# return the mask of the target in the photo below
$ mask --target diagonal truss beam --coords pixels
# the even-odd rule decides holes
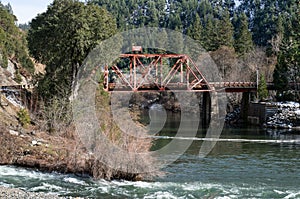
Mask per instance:
[[[126,74],[116,65],[111,66],[109,71],[114,72],[120,80],[120,84],[116,88],[116,83],[109,78],[113,74],[105,73],[105,78],[107,82],[105,86],[107,91],[118,90],[122,90],[122,88],[129,87],[132,91],[149,90],[175,90],[200,91],[212,91],[211,86],[191,58],[186,55],[180,54],[121,54],[120,58],[130,59],[129,70],[129,74]],[[176,63],[170,67],[171,60],[172,60]]]

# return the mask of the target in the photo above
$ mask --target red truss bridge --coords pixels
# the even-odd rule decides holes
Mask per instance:
[[[256,92],[256,82],[208,82],[194,62],[189,56],[182,54],[121,54],[119,59],[124,61],[123,64],[125,67],[119,67],[115,64],[111,66],[105,66],[104,73],[104,89],[107,91],[132,91],[136,92],[149,91],[167,91],[165,90],[180,91],[207,92],[213,91],[240,92]]]

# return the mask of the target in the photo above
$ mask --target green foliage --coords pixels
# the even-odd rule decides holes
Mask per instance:
[[[29,113],[27,109],[20,109],[20,110],[17,114],[19,121],[24,128],[25,126],[25,128],[30,124],[31,120]]]
[[[22,78],[19,72],[17,72],[16,71],[14,80],[18,83],[20,84],[22,82]]]
[[[212,15],[207,15],[204,20],[205,25],[204,26],[205,32],[204,30],[203,37],[203,47],[207,50],[212,51],[217,49],[218,47],[216,42],[215,41],[216,37],[217,39],[217,32],[215,31],[216,25],[216,20],[215,22]]]
[[[70,94],[71,88],[74,78],[88,53],[102,41],[113,35],[116,31],[116,23],[112,16],[104,9],[96,5],[83,3],[77,0],[55,0],[48,8],[46,12],[39,15],[34,19],[32,20],[28,34],[28,42],[31,55],[38,61],[46,65],[46,74],[39,84],[39,89],[41,95],[47,98],[57,95],[66,97]]]
[[[200,18],[198,14],[197,13],[194,21],[190,26],[188,29],[187,34],[189,36],[193,39],[200,43],[201,44],[203,44],[203,26]]]
[[[296,29],[292,24],[292,18],[297,17],[299,18],[299,13],[297,13],[297,9],[299,9],[299,1],[293,0],[284,1],[280,0],[252,0],[254,1],[246,0],[242,0],[238,10],[246,13],[246,14],[249,19],[250,28],[253,35],[253,40],[256,45],[270,47],[270,40],[276,35],[284,33],[288,33]]]
[[[218,48],[221,46],[233,47],[234,41],[234,29],[232,23],[230,19],[230,14],[228,10],[226,9],[225,9],[222,14],[222,17],[220,21],[216,21],[218,22],[217,29],[217,44]]]
[[[260,100],[264,100],[267,99],[268,95],[268,93],[266,81],[264,75],[261,74],[260,76],[260,80],[258,86],[258,96]]]
[[[22,66],[32,73],[34,72],[34,67],[33,63],[29,57],[28,54],[27,49],[27,45],[25,37],[25,33],[19,30],[19,28],[15,25],[16,17],[12,14],[12,10],[10,5],[5,6],[1,4],[1,1],[0,3],[0,58],[0,65],[3,67],[7,67],[7,59],[9,58],[14,59],[19,62]]]
[[[276,87],[278,91],[277,95],[283,97],[287,91],[291,89],[289,83],[300,83],[300,21],[299,17],[300,13],[300,6],[299,4],[291,14],[291,19],[289,19],[289,23],[291,23],[293,28],[291,28],[289,32],[285,32],[285,37],[280,47],[280,51],[278,55],[278,62],[275,69],[273,77],[274,77],[274,82]]]
[[[281,94],[288,89],[289,82],[300,82],[299,51],[299,15],[299,1],[293,0],[284,1],[280,0],[239,0],[239,6],[234,4],[238,1],[230,0],[203,0],[199,1],[195,0],[174,0],[166,1],[162,0],[152,1],[120,0],[122,1],[98,0],[90,0],[89,2],[97,4],[104,7],[116,17],[118,28],[122,30],[148,25],[168,28],[179,31],[186,34],[201,44],[205,50],[218,52],[224,47],[233,47],[239,56],[250,55],[257,45],[266,51],[267,56],[278,56],[278,62],[273,75],[275,86]],[[168,38],[169,43],[176,43],[177,38]],[[184,44],[190,46],[194,44]],[[183,44],[178,44],[179,48]]]
[[[250,52],[253,48],[252,34],[251,33],[249,30],[248,19],[245,13],[242,13],[239,17],[237,21],[236,27],[235,42],[235,46],[236,52],[243,55],[244,54]]]
[[[273,76],[275,87],[278,92],[277,94],[280,95],[282,95],[283,92],[288,89],[288,82],[289,82],[287,74],[288,70],[288,67],[286,63],[285,62],[285,57],[281,52],[280,55],[278,57],[278,62],[275,69]]]

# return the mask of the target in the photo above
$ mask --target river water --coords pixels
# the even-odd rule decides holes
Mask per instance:
[[[96,198],[224,198],[286,198],[284,199],[300,198],[300,132],[279,132],[256,128],[225,128],[219,140],[214,148],[209,155],[204,158],[199,158],[199,150],[205,136],[205,131],[200,129],[190,148],[176,161],[163,169],[167,174],[150,182],[107,181],[103,180],[95,181],[87,177],[79,177],[72,175],[63,175],[55,173],[46,173],[8,166],[0,166],[0,186],[17,187],[27,191],[53,193],[63,196],[76,196]],[[178,126],[178,115],[171,115],[169,118],[165,127],[157,137],[153,150],[170,142],[176,133]],[[187,141],[183,139],[182,142]]]

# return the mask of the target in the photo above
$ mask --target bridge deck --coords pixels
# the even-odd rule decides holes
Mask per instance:
[[[189,89],[186,83],[169,83],[167,87],[163,89],[155,84],[145,84],[138,88],[137,92],[154,91],[175,91],[206,92],[214,91],[221,92],[256,92],[257,88],[255,82],[210,82],[208,87],[204,84],[199,84],[192,88],[194,89]],[[112,92],[115,91],[132,91],[132,88],[128,86],[121,84],[113,83],[109,83],[108,86],[108,91]]]

